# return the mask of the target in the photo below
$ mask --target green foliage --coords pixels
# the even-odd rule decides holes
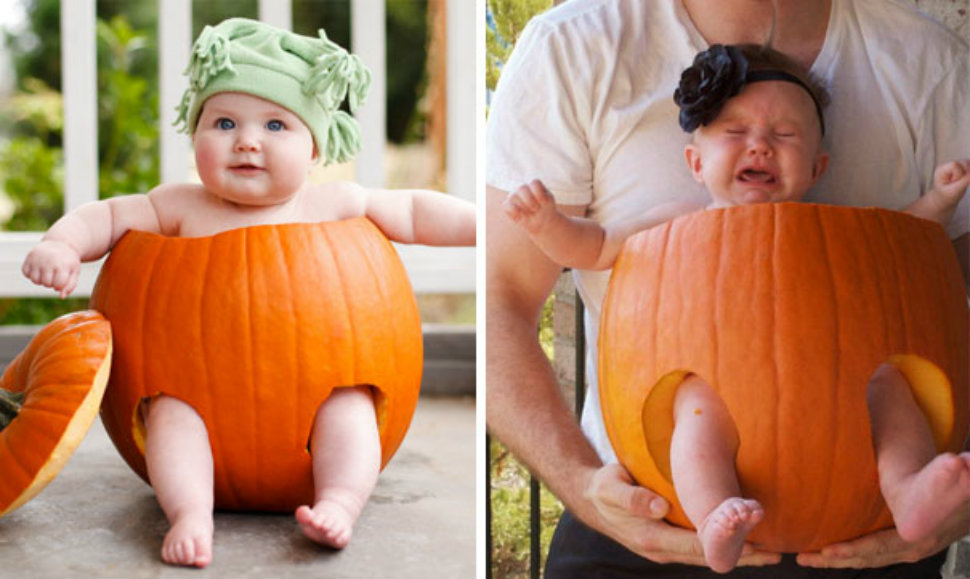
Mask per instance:
[[[491,439],[490,444],[491,470],[491,483],[490,496],[492,512],[492,575],[499,578],[524,578],[529,576],[530,540],[530,477],[526,468],[518,462],[500,442]],[[563,510],[562,505],[544,485],[540,485],[540,546],[543,560],[548,550],[555,526]]]
[[[0,174],[4,190],[16,207],[14,214],[6,225],[6,229],[14,231],[35,231],[44,230],[62,214],[63,198],[63,162],[61,149],[47,146],[40,138],[33,136],[12,138],[0,151]]]
[[[104,198],[126,193],[147,192],[159,182],[158,122],[159,112],[157,91],[153,90],[147,80],[132,73],[138,62],[148,56],[149,40],[147,36],[134,30],[125,18],[116,16],[108,22],[98,20],[97,27],[99,50],[98,83],[99,87],[99,133],[100,165],[99,178],[100,196]]]
[[[506,63],[513,48],[529,20],[534,16],[550,8],[553,4],[553,0],[487,0],[487,7],[491,16],[492,25],[488,26],[486,30],[486,87],[490,90],[495,90],[501,71],[502,66]]]
[[[61,51],[60,34],[51,32],[60,30],[60,0],[35,0],[24,3],[27,17],[26,21],[27,29],[21,34],[15,35],[4,31],[4,43],[11,56],[17,78],[21,89],[26,79],[40,79],[54,90],[59,92],[61,88]]]
[[[62,99],[60,93],[50,88],[43,80],[35,78],[24,79],[22,90],[12,96],[9,100],[5,111],[7,116],[6,121],[11,124],[13,130],[16,134],[37,136],[46,143],[59,142],[61,133],[63,129]]]
[[[427,0],[392,1],[386,3],[387,37],[387,135],[392,142],[414,142],[423,140],[427,117],[417,105],[429,82],[427,66],[429,38]]]
[[[16,324],[33,325],[43,325],[55,318],[65,314],[88,308],[88,298],[69,298],[64,300],[53,298],[32,298],[10,299],[0,299],[0,325]]]

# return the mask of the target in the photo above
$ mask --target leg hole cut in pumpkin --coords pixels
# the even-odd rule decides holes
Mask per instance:
[[[662,376],[650,391],[643,405],[641,417],[643,430],[649,458],[653,461],[653,466],[662,477],[670,484],[674,483],[671,465],[671,448],[675,426],[675,403],[679,390],[686,380],[695,374],[688,370],[677,370]],[[727,408],[720,399],[715,388],[711,387],[712,392],[720,404],[715,405],[725,413],[725,420],[729,426],[727,434],[732,434],[734,454],[737,450],[737,430]],[[691,411],[701,420],[714,419],[710,414],[713,409],[698,406]],[[710,384],[708,380],[698,375],[701,383]]]
[[[135,444],[143,456],[145,453],[147,434],[147,423],[149,412],[149,408],[152,401],[162,396],[171,397],[187,405],[201,417],[201,414],[189,403],[181,399],[162,392],[158,392],[150,396],[142,397],[139,402],[135,407],[132,417],[132,436]]]
[[[897,354],[889,357],[885,362],[899,371],[907,381],[914,400],[925,418],[931,433],[936,452],[941,452],[948,446],[952,439],[956,422],[956,410],[951,382],[944,371],[932,361],[917,355],[909,354]]]
[[[329,396],[318,404],[314,413],[314,419],[311,423],[311,430],[308,434],[305,449],[308,454],[312,454],[312,444],[314,437],[313,426],[316,422],[316,414],[320,412],[322,405],[328,402],[333,395],[341,389],[356,388],[369,389],[373,403],[376,421],[379,435],[383,435],[386,422],[387,410],[387,395],[378,387],[373,385],[366,384],[362,385],[346,385],[334,387]]]
[[[867,386],[867,404],[870,416],[873,445],[877,461],[880,487],[900,536],[910,542],[920,541],[932,534],[949,514],[964,506],[970,495],[970,454],[939,453],[945,449],[945,439],[941,442],[934,439],[947,433],[933,431],[933,425],[941,422],[936,415],[942,413],[946,423],[947,399],[939,393],[950,389],[944,374],[929,361],[915,356],[901,357],[901,364],[910,370],[906,373],[895,363],[884,363],[877,368]]]

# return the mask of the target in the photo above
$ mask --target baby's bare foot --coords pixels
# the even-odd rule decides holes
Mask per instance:
[[[213,525],[211,518],[197,518],[184,517],[172,524],[163,542],[161,554],[163,561],[171,565],[193,566],[201,568],[207,566],[212,559]]]
[[[887,493],[887,498],[899,535],[905,540],[911,542],[918,541],[929,536],[953,511],[970,499],[970,453],[955,454],[947,453],[936,457],[921,470],[913,475],[900,485],[896,491]]]
[[[359,513],[347,508],[339,502],[332,500],[322,500],[311,508],[307,506],[302,506],[297,509],[295,516],[305,535],[311,539],[326,546],[342,549],[348,544],[352,535],[353,527]]]
[[[726,573],[734,568],[741,555],[747,535],[757,523],[763,519],[764,511],[757,501],[735,497],[725,500],[705,518],[698,530],[698,535],[703,547],[705,558],[710,568],[719,573]]]

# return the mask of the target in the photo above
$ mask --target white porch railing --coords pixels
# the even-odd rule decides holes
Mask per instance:
[[[64,137],[64,202],[66,211],[98,198],[98,161],[96,45],[96,0],[61,0],[61,38],[63,69]],[[447,69],[447,170],[448,190],[455,195],[474,201],[477,184],[476,142],[477,106],[475,43],[477,25],[476,2],[465,0],[447,0],[447,30],[448,42]],[[191,0],[167,0],[159,3],[160,162],[162,182],[183,181],[189,177],[190,140],[171,126],[174,112],[187,85],[182,73],[191,53]],[[356,114],[362,130],[362,151],[356,159],[356,179],[364,185],[378,187],[384,183],[384,165],[386,112],[384,108],[386,84],[384,0],[351,0],[353,49],[371,69],[373,77],[370,99]],[[475,291],[475,248],[437,248],[397,245],[417,293],[470,293]],[[19,271],[26,253],[38,242],[43,232],[0,232],[0,297],[54,296],[52,291],[30,284]],[[259,19],[289,29],[292,22],[290,2],[275,0],[259,0]],[[100,268],[100,262],[84,264],[75,297],[89,295]]]

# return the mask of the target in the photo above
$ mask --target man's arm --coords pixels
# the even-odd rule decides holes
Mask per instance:
[[[487,235],[487,397],[486,410],[489,431],[504,442],[563,502],[570,511],[587,525],[609,536],[637,554],[661,563],[672,562],[705,565],[696,533],[670,526],[661,520],[668,508],[666,501],[645,488],[637,486],[620,464],[603,466],[559,393],[553,371],[538,342],[537,326],[541,309],[561,270],[532,244],[524,230],[514,225],[504,214],[502,205],[507,193],[489,186],[486,197]],[[770,564],[778,561],[778,554],[753,553],[742,558],[742,564]],[[582,215],[583,207],[559,207],[568,215]]]
[[[583,495],[594,473],[603,465],[583,434],[558,391],[554,372],[537,339],[537,326],[541,309],[562,269],[532,244],[525,232],[505,217],[501,205],[507,195],[502,191],[489,187],[486,196],[487,241],[486,248],[487,397],[486,413],[489,429],[535,472],[572,511],[584,521],[594,517]]]

